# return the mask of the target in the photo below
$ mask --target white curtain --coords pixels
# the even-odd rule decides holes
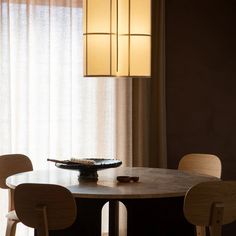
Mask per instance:
[[[94,157],[117,158],[122,160],[124,164],[130,164],[132,158],[131,99],[132,89],[130,80],[126,79],[119,80],[110,78],[83,78],[82,10],[80,0],[0,0],[0,52],[1,60],[0,83],[0,154],[15,153],[22,153],[28,155],[33,163],[34,169],[43,169],[52,167],[51,163],[47,163],[46,158],[67,159],[71,157]],[[7,210],[7,197],[5,192],[1,190],[0,203],[0,235],[4,235],[5,227],[5,214]],[[26,227],[20,226],[17,231],[17,236],[24,236],[33,234]]]

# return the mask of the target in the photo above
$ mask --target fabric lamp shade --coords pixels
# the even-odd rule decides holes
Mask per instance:
[[[151,0],[84,0],[83,4],[84,10],[84,77],[98,77],[100,76],[105,77],[151,77]]]

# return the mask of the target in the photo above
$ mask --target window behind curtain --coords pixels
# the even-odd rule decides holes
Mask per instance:
[[[29,156],[33,163],[35,169],[54,168],[53,164],[47,163],[46,158],[66,159],[72,157],[100,157],[121,159],[125,164],[131,153],[131,140],[130,136],[131,112],[129,106],[130,102],[131,80],[119,80],[108,78],[82,78],[83,65],[82,16],[82,9],[75,0],[67,1],[45,0],[15,1],[1,1],[0,12],[0,43],[1,47],[0,106],[0,154],[13,153],[23,153]],[[5,227],[5,214],[7,210],[7,193],[2,191],[0,203],[0,235],[4,235]],[[26,227],[18,227],[17,236],[31,235]]]

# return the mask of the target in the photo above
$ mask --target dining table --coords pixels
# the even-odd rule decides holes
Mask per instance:
[[[109,215],[109,236],[119,236],[118,208],[119,202],[123,203],[127,211],[127,219],[126,236],[150,236],[148,235],[171,236],[176,235],[189,236],[194,235],[195,227],[186,221],[183,212],[183,203],[186,192],[193,186],[201,182],[212,181],[218,181],[219,179],[215,177],[187,171],[182,171],[175,169],[154,168],[142,167],[119,167],[98,171],[98,178],[96,181],[86,180],[78,180],[79,172],[74,170],[59,169],[43,170],[37,170],[18,174],[8,177],[6,181],[7,185],[13,190],[18,185],[24,183],[36,183],[55,184],[63,186],[70,190],[76,201],[77,207],[77,217],[75,222],[68,228],[64,230],[52,231],[48,232],[50,236],[101,236],[101,226],[102,222],[101,213],[103,207],[108,201],[110,206]],[[122,176],[139,177],[138,181],[119,182],[116,176]]]

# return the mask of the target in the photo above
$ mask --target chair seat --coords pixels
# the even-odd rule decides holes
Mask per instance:
[[[5,236],[15,236],[16,226],[18,222],[20,222],[14,210],[14,201],[13,203],[14,190],[9,188],[10,187],[6,185],[6,178],[15,174],[33,170],[33,167],[31,161],[26,155],[20,154],[7,154],[5,155],[0,155],[0,188],[7,189],[9,190],[9,204],[8,209],[9,209],[13,210],[11,211],[6,215],[7,219],[7,226]]]
[[[17,216],[15,210],[8,212],[6,216],[8,220],[17,221],[19,222],[20,221]]]
[[[221,178],[221,175],[222,167],[220,159],[215,155],[209,154],[203,154],[191,153],[193,154],[188,154],[182,157],[179,163],[178,169],[180,170],[196,172],[196,173],[210,175],[220,178]]]
[[[25,184],[27,183],[18,185],[15,189],[14,196],[15,210],[17,215],[22,223],[28,226],[37,230],[37,236],[48,236],[48,230],[59,230],[67,228],[73,224],[76,219],[77,215],[77,209],[75,200],[71,192],[66,188],[59,185],[47,184],[41,184],[31,183]]]

